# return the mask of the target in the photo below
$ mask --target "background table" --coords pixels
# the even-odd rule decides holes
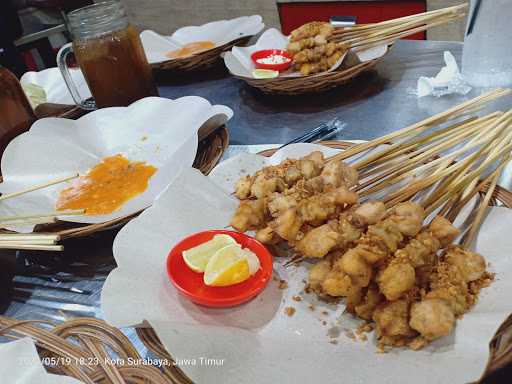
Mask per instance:
[[[460,60],[462,45],[458,43],[419,41],[400,41],[386,58],[373,71],[363,75],[355,82],[321,95],[307,95],[299,97],[267,96],[249,87],[241,81],[230,77],[222,70],[205,75],[187,77],[160,79],[165,84],[160,87],[161,96],[172,98],[190,95],[201,96],[216,104],[224,104],[232,108],[235,114],[229,125],[232,144],[254,144],[283,143],[309,130],[320,123],[338,116],[349,125],[337,139],[371,139],[404,127],[455,105],[482,93],[483,89],[477,89],[465,96],[430,97],[418,99],[412,92],[420,75],[434,76],[444,64],[443,52],[448,49]],[[33,252],[20,253],[19,264],[31,259],[39,263],[46,264],[52,259],[55,271],[70,271],[72,276],[79,270],[83,275],[72,279],[77,281],[58,284],[62,287],[73,287],[90,291],[88,295],[36,289],[33,294],[55,297],[55,302],[67,300],[90,306],[93,312],[88,315],[102,317],[99,305],[101,288],[108,271],[116,266],[110,252],[114,233],[100,233],[91,238],[71,240],[65,243],[66,251],[61,254]],[[3,314],[14,318],[56,320],[63,319],[62,314],[38,306],[13,302]],[[512,109],[512,97],[506,97],[495,103],[490,108]],[[32,278],[17,277],[16,280],[45,285],[46,281]],[[126,329],[126,334],[143,349],[142,344],[138,342],[133,329]],[[69,265],[76,262],[88,264],[75,267]]]

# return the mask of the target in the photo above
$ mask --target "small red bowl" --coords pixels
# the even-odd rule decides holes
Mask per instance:
[[[272,275],[272,256],[263,244],[251,237],[239,232],[224,230],[210,230],[191,235],[180,242],[170,251],[167,260],[167,272],[171,281],[181,294],[198,304],[211,307],[232,307],[248,301],[260,293],[267,285]],[[234,238],[237,243],[255,253],[259,259],[261,268],[246,281],[231,286],[221,287],[211,287],[204,284],[203,274],[192,271],[186,264],[182,256],[182,252],[212,239],[215,234],[227,234]]]
[[[292,57],[289,53],[284,50],[276,49],[268,49],[264,50],[260,50],[255,52],[250,56],[255,65],[259,69],[268,69],[278,71],[283,71],[287,69],[291,66],[292,61]],[[265,58],[272,55],[280,55],[289,59],[287,62],[279,64],[270,64],[258,63],[258,59]]]

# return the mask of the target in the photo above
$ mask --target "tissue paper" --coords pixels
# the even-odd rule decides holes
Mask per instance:
[[[417,96],[421,98],[430,95],[438,97],[455,93],[464,95],[470,92],[472,88],[466,83],[461,74],[457,63],[453,55],[449,51],[444,51],[444,60],[446,65],[441,70],[435,77],[425,77],[423,76],[418,79],[417,88]]]

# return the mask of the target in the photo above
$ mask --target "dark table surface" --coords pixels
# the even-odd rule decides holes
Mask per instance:
[[[230,78],[222,68],[207,75],[162,79],[160,90],[161,96],[173,98],[190,95],[201,96],[217,104],[224,104],[234,109],[234,117],[229,123],[232,144],[283,143],[307,131],[322,122],[337,116],[349,124],[339,139],[371,139],[411,124],[482,93],[483,89],[477,89],[465,96],[430,97],[419,99],[411,93],[420,75],[434,76],[443,65],[443,51],[449,50],[460,60],[462,45],[458,43],[419,41],[399,41],[391,52],[373,71],[361,76],[358,81],[321,95],[309,95],[298,97],[270,97],[250,88],[240,80]],[[50,275],[57,276],[58,282],[51,283],[44,279],[18,276],[16,295],[33,299],[32,304],[13,302],[3,311],[4,315],[20,319],[64,320],[66,315],[102,317],[99,305],[101,288],[108,271],[116,266],[111,253],[112,241],[115,233],[98,233],[91,238],[71,240],[65,243],[66,250],[62,253],[20,252],[18,256],[18,271],[25,270],[31,274],[30,263],[37,268],[42,264],[50,267],[44,270]],[[90,306],[89,312],[57,311],[39,305],[51,302],[54,297],[54,304],[75,303]],[[55,285],[61,288],[76,288],[87,291],[81,294],[46,289],[39,286]],[[506,97],[490,107],[507,109],[512,107],[512,97]],[[126,332],[143,354],[143,348],[132,329],[127,328]],[[5,256],[14,260],[14,252]],[[28,283],[33,287],[28,289],[22,287]]]

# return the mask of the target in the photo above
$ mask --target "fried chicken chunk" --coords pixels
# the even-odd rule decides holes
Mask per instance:
[[[411,318],[409,323],[411,327],[420,333],[426,340],[434,340],[443,336],[450,334],[455,324],[455,317],[453,312],[449,305],[444,300],[438,299],[428,299],[413,304],[411,308]]]
[[[266,212],[266,205],[264,199],[259,199],[257,200],[247,200],[241,201],[240,205],[234,215],[231,221],[230,225],[238,231],[245,232],[252,229],[256,229],[260,227],[264,224],[265,220]]]
[[[467,282],[475,281],[482,277],[486,270],[486,263],[484,258],[480,254],[469,251],[459,247],[451,247],[446,253],[445,259],[447,263],[457,267],[461,274],[463,279]]]
[[[307,257],[317,258],[321,258],[328,254],[331,250],[337,246],[341,240],[341,235],[336,231],[334,223],[328,223],[313,229],[306,233],[306,234],[298,243],[296,249],[302,254]]]
[[[373,314],[373,320],[375,321],[377,333],[379,338],[388,338],[391,340],[397,337],[408,337],[416,335],[414,331],[409,325],[409,303],[405,300],[397,300],[399,301],[387,302],[379,305]],[[391,343],[384,342],[387,344],[393,344]]]
[[[392,263],[377,275],[377,282],[380,289],[386,298],[386,299],[391,301],[399,299],[401,296],[414,287],[416,280],[415,270],[409,263]]]

